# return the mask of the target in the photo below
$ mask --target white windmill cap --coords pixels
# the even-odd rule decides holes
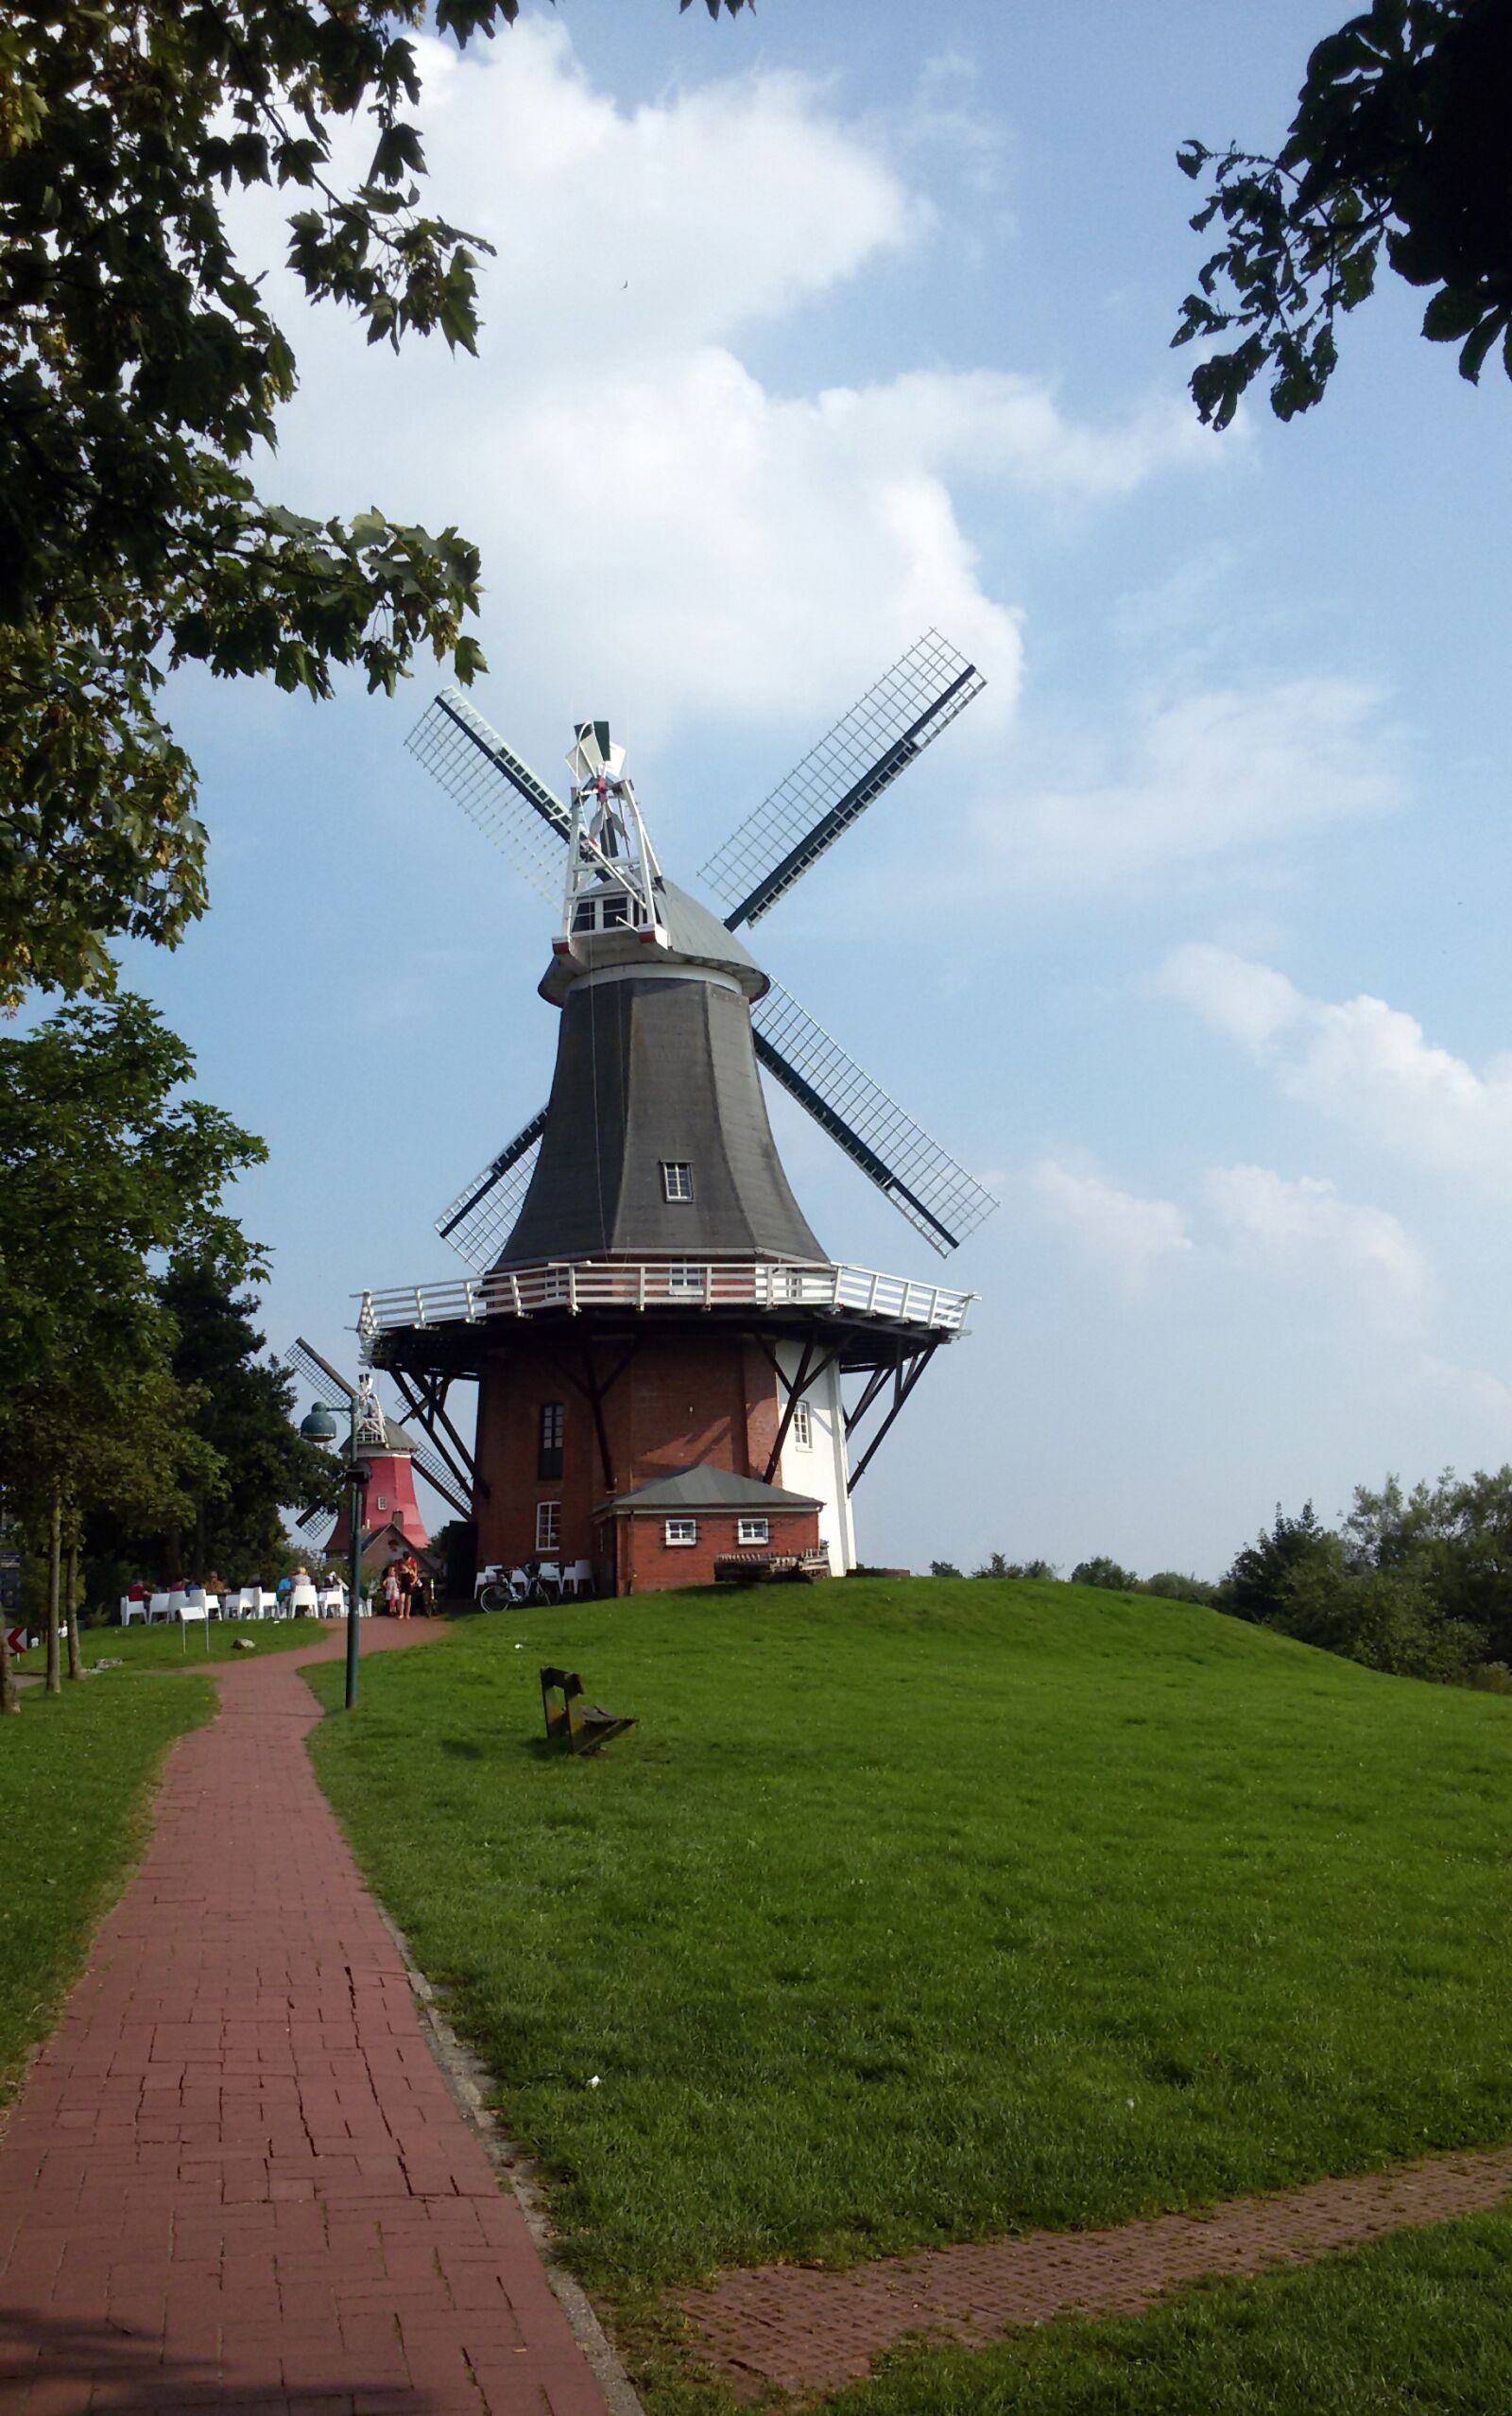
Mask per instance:
[[[580,785],[606,771],[610,778],[619,779],[626,757],[625,748],[611,743],[608,720],[592,720],[575,726],[575,744],[565,758],[576,783]]]

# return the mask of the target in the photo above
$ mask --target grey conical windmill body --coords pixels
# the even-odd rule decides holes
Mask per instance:
[[[553,1258],[720,1258],[821,1262],[825,1256],[793,1194],[777,1150],[757,1068],[749,1009],[769,986],[740,941],[693,900],[662,878],[654,891],[668,938],[652,967],[638,941],[639,960],[576,963],[564,952],[541,988],[562,1010],[554,1079],[535,1173],[498,1264],[507,1268]],[[616,950],[613,939],[594,933],[591,945]]]

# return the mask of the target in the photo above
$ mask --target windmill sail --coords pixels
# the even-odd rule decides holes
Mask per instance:
[[[994,1197],[930,1138],[781,986],[774,983],[751,1013],[757,1057],[941,1255],[956,1247],[998,1204]]]
[[[302,1337],[299,1336],[284,1355],[285,1363],[310,1384],[321,1405],[331,1409],[348,1409],[355,1397],[357,1389]]]
[[[701,877],[731,910],[726,918],[729,929],[759,919],[965,708],[986,684],[985,678],[936,632],[930,630],[904,654],[747,819],[702,869]]]
[[[405,740],[407,749],[495,844],[499,845],[538,890],[555,903],[560,899],[564,871],[558,846],[567,843],[571,817],[550,788],[520,759],[455,688],[439,693]]]
[[[545,1128],[547,1113],[544,1107],[466,1187],[436,1221],[436,1229],[477,1272],[485,1272],[492,1266],[514,1221],[534,1169],[537,1148]]]

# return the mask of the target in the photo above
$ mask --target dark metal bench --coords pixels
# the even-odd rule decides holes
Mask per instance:
[[[582,1683],[578,1674],[553,1666],[542,1666],[540,1671],[547,1741],[565,1745],[575,1754],[590,1753],[636,1726],[635,1717],[616,1715],[584,1700]],[[559,1703],[552,1699],[559,1694]]]

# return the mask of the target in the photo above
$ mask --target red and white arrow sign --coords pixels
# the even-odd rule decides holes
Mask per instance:
[[[19,1654],[25,1648],[27,1631],[24,1626],[18,1624],[8,1631],[9,1648],[12,1653]]]

